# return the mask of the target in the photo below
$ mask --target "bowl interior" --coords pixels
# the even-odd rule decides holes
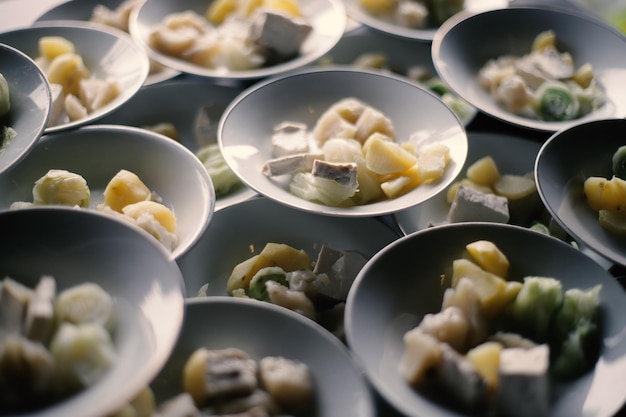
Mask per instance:
[[[32,190],[35,181],[52,169],[64,169],[83,176],[90,188],[92,196],[90,207],[94,209],[103,201],[103,192],[107,184],[119,170],[125,169],[135,173],[151,190],[155,191],[174,212],[177,219],[178,244],[171,253],[175,258],[186,251],[195,243],[210,221],[214,207],[214,190],[205,168],[191,152],[179,143],[154,133],[130,127],[100,125],[84,127],[72,131],[46,135],[23,161],[0,178],[0,207],[7,209],[16,201],[33,201]]]
[[[347,18],[342,2],[335,0],[310,0],[299,3],[304,19],[312,26],[312,30],[302,45],[300,55],[292,60],[279,64],[251,70],[228,71],[197,66],[180,59],[174,58],[158,52],[151,48],[148,41],[151,31],[160,24],[165,17],[173,13],[193,11],[203,16],[213,0],[188,0],[173,2],[166,0],[148,0],[131,14],[130,31],[134,38],[149,50],[151,57],[165,65],[179,71],[205,77],[225,79],[246,80],[258,79],[290,71],[304,66],[316,60],[329,50],[342,36],[346,26]]]
[[[9,86],[10,112],[0,119],[0,129],[6,126],[10,127],[18,134],[9,142],[0,144],[0,172],[4,172],[20,161],[32,148],[37,142],[43,133],[49,119],[51,103],[51,96],[46,77],[36,65],[28,56],[16,49],[7,45],[0,45],[0,71]]]
[[[0,33],[0,43],[5,43],[20,50],[33,59],[39,56],[39,39],[45,36],[61,36],[74,43],[77,52],[82,58],[89,71],[98,78],[109,78],[118,81],[120,88],[120,93],[116,98],[106,105],[83,118],[56,126],[50,125],[45,130],[46,134],[74,128],[95,121],[129,99],[142,85],[146,79],[149,69],[149,64],[147,56],[143,49],[136,44],[129,35],[119,30],[85,22],[73,21],[50,21],[36,23],[29,27],[17,29],[8,32]]]
[[[338,216],[367,216],[387,214],[422,202],[442,191],[456,176],[464,163],[467,152],[467,138],[463,125],[453,112],[437,97],[423,88],[403,78],[379,72],[352,69],[344,67],[311,68],[287,75],[263,81],[245,90],[226,110],[220,122],[218,140],[228,164],[247,185],[259,193],[284,204],[306,211]],[[434,183],[422,184],[410,192],[391,200],[349,207],[332,207],[307,201],[290,193],[288,187],[289,176],[269,178],[262,174],[262,165],[272,157],[271,137],[275,126],[286,121],[304,123],[310,131],[321,114],[337,101],[349,97],[354,97],[376,108],[392,120],[399,141],[406,141],[413,134],[427,134],[429,139],[447,145],[450,150],[450,163],[441,179]]]
[[[573,236],[601,255],[621,265],[626,265],[626,243],[622,237],[614,235],[600,226],[597,213],[592,210],[585,199],[583,191],[584,180],[591,176],[600,176],[610,179],[612,175],[611,160],[613,153],[626,142],[619,132],[626,127],[626,123],[623,119],[588,122],[554,134],[541,148],[535,166],[535,174],[539,193],[544,203],[554,218]],[[593,138],[602,138],[592,142]]]
[[[397,234],[379,220],[372,218],[342,218],[323,216],[292,209],[260,196],[216,212],[207,230],[193,249],[178,260],[179,265],[184,274],[189,296],[196,296],[203,285],[208,284],[207,295],[227,295],[227,281],[235,265],[249,258],[260,251],[268,242],[285,243],[297,249],[303,249],[315,260],[324,243],[334,249],[357,251],[369,257],[373,255],[385,246],[398,238]]]
[[[184,286],[180,269],[164,250],[144,233],[128,227],[119,221],[97,213],[70,209],[46,207],[19,211],[3,211],[0,215],[0,228],[12,237],[0,243],[0,273],[33,288],[42,275],[51,275],[57,280],[57,291],[86,282],[96,282],[116,300],[115,314],[119,319],[113,336],[118,358],[111,370],[93,386],[49,408],[28,415],[33,416],[94,416],[113,413],[154,378],[168,358],[175,344],[183,321],[184,307]]]
[[[122,105],[101,119],[100,123],[116,124],[139,127],[149,127],[161,123],[171,123],[176,129],[179,135],[179,142],[195,153],[200,147],[213,143],[217,143],[217,128],[221,115],[226,107],[241,91],[240,87],[213,84],[204,79],[194,80],[182,80],[178,79],[143,87],[135,95]],[[249,187],[239,186],[227,195],[217,196],[215,203],[215,210],[234,204],[256,195]]]
[[[441,283],[441,275],[450,271],[453,259],[460,257],[466,244],[481,239],[493,241],[511,262],[511,279],[519,280],[528,275],[548,276],[560,279],[564,288],[588,288],[602,283],[600,297],[605,319],[602,352],[594,370],[556,390],[550,412],[550,416],[612,416],[624,402],[626,393],[611,382],[626,371],[626,294],[613,277],[593,260],[571,246],[549,236],[516,226],[488,223],[460,223],[432,228],[411,234],[389,245],[375,256],[361,271],[349,294],[346,311],[346,333],[349,346],[363,365],[370,380],[383,397],[407,416],[459,416],[464,415],[445,408],[421,395],[407,384],[397,371],[399,360],[404,348],[403,334],[416,326],[425,314],[440,311],[444,287]]]
[[[468,155],[461,174],[463,177],[469,166],[481,158],[491,155],[502,174],[524,175],[533,172],[536,157],[542,144],[522,137],[495,133],[468,133]],[[441,193],[421,204],[396,213],[394,215],[399,226],[403,232],[407,234],[430,227],[434,224],[446,223],[450,205],[447,201],[446,193]]]
[[[626,53],[617,53],[626,49],[622,34],[607,24],[579,12],[560,9],[514,7],[505,9],[486,11],[474,15],[462,13],[455,16],[441,26],[433,41],[432,50],[434,64],[440,76],[458,94],[479,109],[495,118],[518,126],[541,131],[554,132],[585,121],[626,115],[626,84],[620,81],[626,76]],[[477,82],[478,73],[488,60],[508,54],[519,56],[529,53],[535,36],[546,30],[554,30],[559,50],[570,52],[577,67],[587,62],[593,65],[595,77],[607,96],[607,102],[597,110],[583,117],[570,121],[556,122],[540,121],[512,114],[495,102],[490,93],[481,88]],[[599,44],[607,46],[598,49]]]
[[[191,353],[201,347],[216,349],[235,347],[242,349],[254,360],[267,356],[281,356],[302,362],[309,366],[314,382],[315,396],[314,405],[307,411],[306,416],[358,416],[369,417],[374,415],[371,393],[355,363],[345,346],[321,327],[296,313],[267,303],[226,297],[193,298],[186,301],[185,322],[179,339],[170,359],[152,385],[157,401],[169,398],[181,392],[181,377],[184,364]]]

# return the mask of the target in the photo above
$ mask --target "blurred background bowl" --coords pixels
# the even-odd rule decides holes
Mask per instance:
[[[167,252],[144,232],[131,228],[114,218],[91,211],[54,207],[41,207],[36,209],[0,212],[0,227],[10,238],[0,242],[0,273],[3,278],[7,276],[33,289],[43,275],[55,277],[58,292],[83,283],[96,283],[113,297],[116,322],[113,338],[117,358],[111,368],[93,385],[50,407],[20,415],[33,417],[56,416],[96,417],[111,414],[137,393],[155,377],[167,360],[178,338],[184,315],[184,284],[179,268]]]
[[[215,194],[208,173],[200,161],[184,146],[164,136],[138,128],[108,125],[93,125],[66,132],[61,132],[45,136],[22,162],[0,177],[0,208],[7,209],[16,201],[33,202],[32,190],[35,182],[51,169],[63,169],[82,176],[86,180],[91,192],[90,208],[94,209],[104,201],[103,192],[110,180],[122,169],[135,173],[149,189],[162,198],[164,204],[174,212],[177,222],[178,243],[170,254],[176,259],[193,246],[208,225],[214,212]]]
[[[376,216],[387,214],[422,203],[446,188],[459,173],[467,155],[467,139],[464,127],[453,111],[431,92],[399,76],[374,71],[336,66],[324,66],[304,69],[290,74],[271,78],[260,82],[243,91],[229,106],[222,117],[218,132],[218,139],[224,156],[231,169],[251,188],[263,195],[285,205],[302,210],[325,215],[353,217]],[[428,141],[447,145],[450,151],[450,161],[442,178],[431,183],[424,183],[397,198],[347,207],[335,207],[309,201],[292,194],[289,190],[289,175],[269,178],[262,173],[262,166],[273,157],[271,139],[275,127],[284,122],[294,122],[304,124],[310,133],[321,115],[333,104],[345,98],[355,98],[378,110],[390,119],[394,125],[397,142],[409,141],[410,136],[427,136]]]
[[[594,261],[570,245],[541,233],[508,224],[486,223],[458,223],[421,230],[391,243],[371,259],[361,271],[350,291],[346,307],[346,332],[348,345],[364,367],[369,380],[380,394],[401,413],[411,417],[424,416],[451,417],[470,416],[442,405],[411,387],[398,372],[399,361],[404,349],[403,334],[418,325],[425,314],[440,312],[444,290],[449,286],[452,261],[462,257],[467,244],[479,240],[492,241],[510,261],[509,280],[519,280],[527,276],[553,277],[561,281],[563,290],[570,288],[588,289],[598,284],[602,285],[599,297],[603,318],[603,333],[600,357],[593,370],[569,382],[553,388],[549,415],[555,417],[572,417],[581,416],[610,417],[618,411],[626,398],[626,393],[613,382],[626,372],[626,294],[614,278]]]
[[[280,356],[306,364],[310,371],[314,386],[314,402],[306,411],[306,416],[317,416],[374,417],[375,413],[372,394],[358,365],[343,344],[318,325],[294,312],[270,304],[256,301],[219,296],[186,300],[185,323],[175,348],[168,362],[152,385],[157,401],[163,401],[182,392],[181,381],[184,364],[192,353],[199,348],[215,349],[240,348],[256,361],[267,356]]]
[[[60,124],[55,124],[55,118],[53,113],[45,130],[46,134],[78,127],[93,122],[123,103],[135,94],[145,81],[149,70],[149,63],[145,51],[133,41],[129,35],[120,30],[86,22],[70,21],[49,21],[36,23],[31,26],[0,33],[0,43],[5,43],[18,49],[33,59],[40,57],[39,40],[45,36],[60,36],[74,43],[76,53],[81,56],[85,65],[92,75],[100,79],[109,79],[117,81],[121,90],[116,98],[104,106],[75,121],[64,121]]]
[[[51,104],[51,94],[46,77],[33,60],[17,49],[0,43],[0,73],[5,79],[8,85],[9,101],[10,106],[9,113],[0,118],[0,169],[0,173],[6,171],[23,159],[35,145],[43,133],[49,119]],[[5,139],[4,128],[11,128],[15,133],[14,137]]]
[[[432,44],[433,61],[439,75],[456,93],[481,111],[497,119],[520,127],[547,132],[553,132],[590,120],[626,116],[626,84],[622,82],[626,74],[626,43],[622,34],[614,28],[579,11],[556,8],[525,7],[521,6],[481,12],[476,14],[460,13],[447,21],[439,28]],[[554,31],[559,51],[570,53],[576,67],[588,62],[592,65],[594,76],[606,97],[606,102],[596,110],[577,119],[566,121],[544,121],[513,114],[495,101],[490,92],[483,89],[477,81],[478,72],[488,61],[506,55],[521,56],[529,53],[534,39],[538,34],[548,30]]]

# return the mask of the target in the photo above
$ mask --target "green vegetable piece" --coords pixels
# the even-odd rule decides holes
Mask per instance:
[[[554,346],[558,352],[551,362],[551,366],[550,370],[552,374],[561,379],[575,379],[591,369],[595,364],[599,354],[601,338],[601,333],[598,325],[588,321],[584,321],[579,323],[576,329],[569,334],[560,345]]]
[[[600,305],[599,296],[602,286],[598,285],[586,290],[576,288],[568,289],[564,294],[562,306],[556,314],[553,329],[558,344],[568,337],[569,334],[577,330],[581,324],[591,323],[598,326],[600,318]]]
[[[251,279],[248,287],[247,294],[249,297],[264,301],[269,301],[269,297],[265,283],[271,280],[277,282],[282,285],[287,286],[286,272],[280,267],[266,267],[260,269]]]
[[[237,187],[242,184],[240,180],[227,164],[222,154],[218,144],[210,144],[200,149],[196,152],[196,156],[200,159],[211,178],[215,191],[217,197],[225,196]]]
[[[549,337],[552,322],[556,313],[561,306],[563,299],[563,295],[562,286],[560,281],[551,277],[527,276],[524,280],[523,284],[517,296],[511,306],[511,313],[514,319],[520,326],[523,330],[525,334],[536,342],[541,343],[546,342]]]
[[[79,175],[65,170],[55,169],[51,169],[42,177],[36,181],[32,191],[34,204],[50,204],[76,206],[83,208],[89,207],[90,202],[90,190],[85,179]]]
[[[445,94],[450,93],[450,91],[448,87],[441,79],[437,77],[433,77],[426,82],[426,86],[433,92],[437,94],[437,95],[441,97]]]
[[[8,83],[4,76],[0,72],[0,116],[3,116],[9,113],[11,107],[10,102],[10,92]]]
[[[622,145],[615,152],[612,157],[612,171],[614,175],[622,179],[626,179],[626,145]]]
[[[535,109],[540,119],[548,121],[561,121],[572,120],[578,116],[580,107],[578,99],[566,84],[558,81],[546,81],[536,91],[537,100],[535,104]]]
[[[543,234],[550,235],[550,232],[548,227],[542,223],[538,222],[534,222],[530,227],[530,229]]]

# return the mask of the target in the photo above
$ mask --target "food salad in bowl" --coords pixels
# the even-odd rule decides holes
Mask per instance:
[[[433,93],[402,77],[376,71],[336,66],[325,66],[306,69],[258,83],[241,93],[227,109],[219,122],[218,139],[227,163],[246,184],[261,194],[295,208],[327,215],[344,216],[367,216],[387,214],[422,202],[442,191],[459,172],[467,154],[467,139],[463,125],[451,109]]]
[[[616,52],[626,47],[621,33],[610,25],[579,11],[556,8],[524,7],[520,6],[472,14],[460,13],[440,27],[433,42],[433,61],[441,78],[460,96],[488,115],[517,126],[540,131],[553,132],[590,120],[625,116],[626,112],[625,85],[620,81],[626,72],[626,55]],[[598,48],[599,43],[606,47]]]
[[[151,57],[165,65],[183,72],[216,79],[253,80],[289,71],[313,62],[330,49],[344,33],[347,18],[342,2],[335,0],[266,0],[253,2],[238,0],[189,0],[173,3],[166,0],[148,0],[131,13],[130,30],[134,38],[149,50]]]
[[[36,23],[31,26],[0,33],[0,43],[6,43],[25,53],[37,63],[48,79],[52,96],[52,105],[45,133],[53,133],[78,127],[95,121],[127,100],[142,86],[148,74],[149,68],[148,58],[144,50],[135,43],[129,35],[119,30],[85,22],[71,21],[51,21]]]

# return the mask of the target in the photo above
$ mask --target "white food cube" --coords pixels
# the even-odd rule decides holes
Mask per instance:
[[[452,223],[474,221],[479,221],[501,223],[507,223],[509,220],[508,198],[492,194],[484,193],[475,189],[461,185],[458,189],[457,193],[448,213],[448,221]]]

